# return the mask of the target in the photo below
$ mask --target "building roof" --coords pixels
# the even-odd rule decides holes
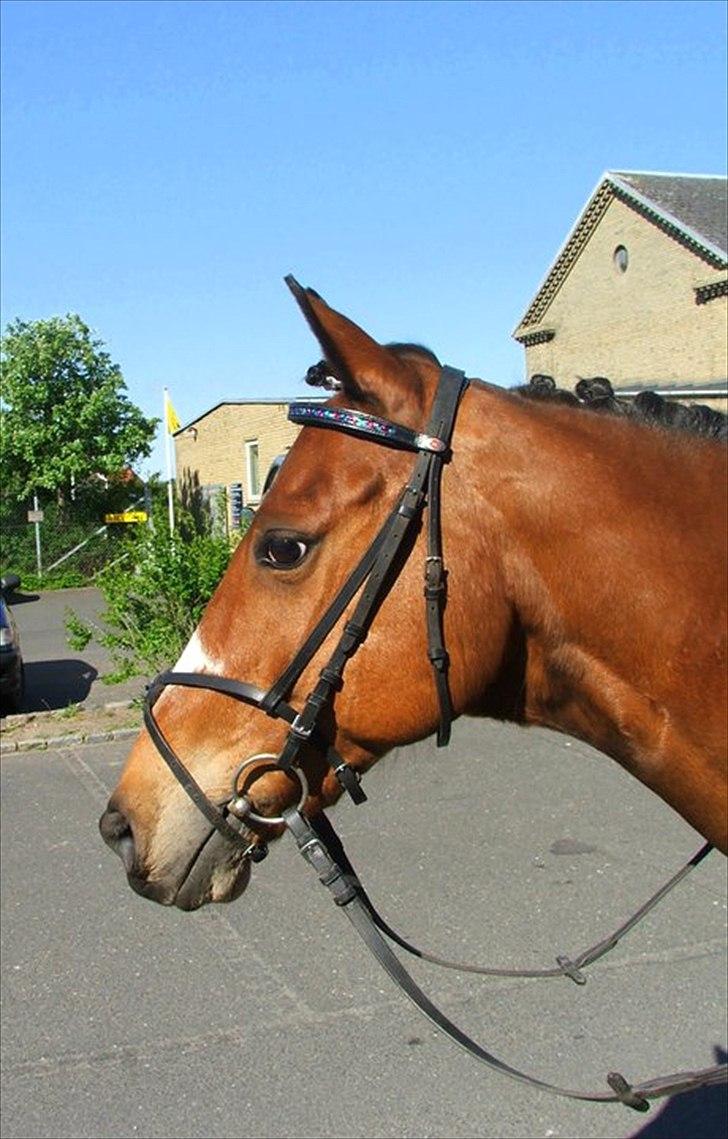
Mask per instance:
[[[725,176],[629,171],[608,171],[603,174],[520,322],[514,334],[519,339],[525,334],[522,330],[539,322],[612,200],[619,199],[693,252],[714,269],[725,269],[728,265],[728,180]]]
[[[611,173],[616,186],[633,199],[692,236],[707,249],[712,249],[725,260],[728,252],[728,181],[727,177],[633,172],[625,171]]]
[[[706,382],[702,381],[671,383],[658,380],[652,382],[646,381],[632,382],[626,381],[614,386],[614,395],[625,397],[634,397],[643,391],[650,391],[669,399],[728,399],[728,380]]]

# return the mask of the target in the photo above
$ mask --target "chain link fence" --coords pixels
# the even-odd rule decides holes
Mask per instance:
[[[61,504],[53,500],[42,502],[39,511],[34,511],[34,503],[0,500],[0,572],[18,574],[25,583],[39,585],[91,585],[99,571],[120,556],[123,536],[140,522],[107,522],[105,516],[146,513],[150,518],[152,496],[166,517],[166,488],[163,484],[151,490],[140,485],[133,490],[116,488],[105,494],[86,490],[75,499]],[[245,531],[252,511],[242,506],[242,488],[240,484],[181,487],[177,506],[190,515],[196,532],[229,539]]]
[[[0,567],[3,573],[17,573],[23,581],[44,581],[61,578],[69,584],[78,585],[89,584],[98,572],[118,555],[120,535],[130,523],[106,523],[105,514],[144,510],[144,493],[130,502],[128,493],[120,502],[118,495],[83,497],[67,503],[45,502],[36,510],[33,503],[3,501],[0,507]]]

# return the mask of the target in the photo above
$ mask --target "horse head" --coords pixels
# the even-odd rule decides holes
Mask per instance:
[[[100,825],[105,840],[122,856],[131,886],[149,899],[186,908],[237,898],[249,880],[251,855],[282,831],[280,813],[301,795],[298,779],[271,763],[283,750],[290,724],[212,687],[192,688],[173,683],[175,673],[243,680],[263,693],[280,677],[397,505],[412,470],[412,455],[398,447],[385,449],[364,435],[327,429],[325,424],[304,426],[231,562],[199,625],[154,706],[153,720],[162,737],[209,802],[224,811],[234,792],[244,791],[252,814],[249,848],[232,844],[214,829],[164,763],[148,729],[138,737]],[[422,566],[427,556],[423,528],[414,526],[389,571],[388,592],[377,600],[376,618],[317,722],[318,746],[306,741],[297,759],[307,787],[302,810],[310,816],[337,799],[342,788],[325,753],[330,747],[358,777],[390,748],[429,735],[438,724],[439,708],[428,655],[423,603]],[[365,423],[381,419],[423,433],[441,370],[432,353],[411,345],[382,345],[291,277],[289,285],[323,351],[325,384],[336,393],[324,405],[335,422],[359,411]],[[457,538],[468,528],[467,457],[446,469],[447,497],[458,508],[443,512],[442,527],[449,560],[447,632],[459,648],[448,675],[454,715],[467,707],[477,669],[468,668],[470,636],[463,608],[456,602],[461,584],[478,576],[451,556],[459,546],[477,559],[473,546]],[[283,696],[287,707],[300,709],[313,689],[355,603],[353,598]],[[493,661],[498,659],[508,627],[493,588],[489,616]],[[481,562],[478,579],[482,588],[486,577]],[[237,781],[234,773],[251,756]]]

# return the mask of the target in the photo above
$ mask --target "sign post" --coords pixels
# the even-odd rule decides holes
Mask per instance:
[[[34,523],[35,527],[35,538],[37,569],[39,580],[42,576],[41,542],[40,539],[40,524],[43,520],[44,516],[43,512],[39,507],[37,492],[33,494],[33,510],[28,512],[28,521]]]

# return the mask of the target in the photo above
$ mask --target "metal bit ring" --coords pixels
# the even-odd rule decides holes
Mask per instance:
[[[277,768],[278,756],[272,753],[259,753],[244,760],[237,768],[234,774],[232,783],[233,795],[228,807],[232,814],[241,819],[249,819],[262,824],[277,824],[286,822],[283,816],[266,817],[258,814],[251,809],[249,800],[246,795],[240,795],[238,791],[238,782],[243,771],[252,764],[261,761],[266,761],[267,768]],[[309,794],[308,782],[301,768],[292,768],[283,773],[297,779],[301,787],[301,796],[296,809],[300,812]]]

